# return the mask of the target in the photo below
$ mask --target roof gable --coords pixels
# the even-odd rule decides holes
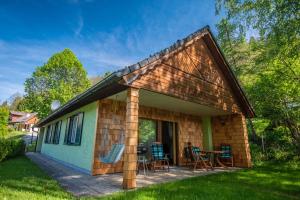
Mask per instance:
[[[254,112],[241,87],[229,66],[210,30],[208,26],[202,28],[183,39],[178,41],[169,47],[164,49],[137,63],[114,72],[110,75],[84,92],[78,95],[43,119],[37,123],[37,128],[53,120],[78,108],[78,107],[86,105],[98,99],[104,98],[125,89],[124,85],[119,85],[121,79],[129,86],[136,79],[154,69],[156,65],[161,64],[161,62],[189,45],[200,38],[202,38],[209,51],[222,72],[226,80],[228,85],[233,92],[236,99],[244,114],[249,117],[254,117]],[[201,72],[205,74],[207,72]]]
[[[213,36],[208,28],[205,28],[180,41],[178,41],[172,46],[153,56],[149,60],[138,63],[129,67],[131,72],[124,75],[123,78],[126,85],[149,89],[158,88],[158,92],[166,93],[167,90],[171,90],[168,94],[173,94],[177,92],[173,90],[180,90],[180,87],[175,86],[177,89],[172,88],[171,84],[165,83],[160,83],[168,80],[162,80],[162,76],[168,76],[166,71],[170,70],[161,66],[164,65],[169,66],[169,68],[176,68],[184,73],[178,74],[175,85],[178,84],[178,78],[189,75],[197,77],[199,80],[193,83],[200,86],[197,88],[185,85],[181,92],[187,94],[187,90],[199,91],[204,94],[197,93],[204,98],[197,99],[203,104],[205,97],[214,99],[215,103],[214,104],[219,108],[236,112],[241,111],[248,117],[253,117],[254,113],[241,87],[226,61]],[[171,76],[175,76],[175,71],[171,69]],[[165,72],[158,73],[159,70],[165,70]],[[182,81],[189,81],[191,80],[185,79]],[[205,84],[201,82],[206,82]]]

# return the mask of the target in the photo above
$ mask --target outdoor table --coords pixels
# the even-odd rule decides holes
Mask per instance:
[[[212,154],[210,155],[215,155],[214,158],[214,159],[217,163],[219,165],[222,167],[227,168],[227,166],[222,163],[219,158],[221,154],[225,153],[225,151],[214,150],[210,151],[209,150],[207,151],[202,151],[205,153]]]
[[[144,146],[143,145],[139,145],[137,149],[137,158],[138,156],[137,163],[137,171],[139,174],[139,169],[141,165],[143,168],[144,174],[145,176],[147,171],[148,173],[148,166],[149,162],[146,157],[146,153],[148,149]]]

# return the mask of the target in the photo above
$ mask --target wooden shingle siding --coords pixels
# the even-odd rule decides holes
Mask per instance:
[[[138,126],[139,112],[138,114],[139,108],[139,90],[135,88],[129,88],[127,91],[126,112],[125,131],[125,150],[123,158],[123,188],[126,189],[131,189],[136,187],[136,179],[137,159],[137,155],[138,133]]]
[[[248,137],[246,124],[246,120],[244,116],[240,114],[232,114],[234,115],[214,117],[212,119],[212,125],[213,143],[215,147],[219,147],[221,143],[222,144],[229,144],[232,146],[232,150],[234,158],[234,162],[235,166],[242,167],[251,167],[251,158],[249,145],[248,141]]]
[[[117,143],[120,135],[120,131],[125,131],[125,111],[126,113],[125,103],[121,102],[115,102],[113,107],[112,105],[112,101],[108,100],[99,100],[98,118],[97,125],[96,138],[94,156],[93,174],[101,174],[121,172],[122,170],[122,161],[120,161],[116,164],[109,164],[101,163],[98,156],[107,154],[110,150],[112,144]],[[105,131],[107,131],[109,135],[109,140],[106,145],[104,142],[103,144],[104,140]]]
[[[97,128],[96,142],[95,149],[94,160],[93,175],[100,174],[122,172],[122,163],[123,159],[116,164],[104,164],[99,160],[99,156],[104,153],[104,154],[110,150],[112,144],[118,142],[120,131],[125,130],[126,112],[126,103],[124,102],[110,100],[106,99],[107,100],[100,100],[99,103],[98,123]],[[179,165],[183,165],[185,162],[183,155],[183,150],[189,141],[190,142],[197,146],[203,147],[202,141],[203,133],[202,135],[201,119],[200,117],[174,112],[164,110],[150,107],[143,106],[139,106],[138,113],[140,118],[177,122],[178,124],[178,142],[179,140],[178,151]],[[104,128],[107,128],[110,136],[110,139],[105,149],[100,149],[101,143],[103,138]],[[136,147],[131,149],[126,149],[125,151],[136,153]]]
[[[163,59],[159,62],[153,63],[137,71],[126,76],[124,80],[134,80],[129,82],[123,82],[123,84],[129,84],[130,86],[145,89],[180,98],[181,99],[197,103],[234,113],[240,113],[241,111],[227,82],[226,79],[216,64],[213,58],[202,39],[199,40],[175,53],[171,56]],[[141,76],[141,71],[143,72]]]

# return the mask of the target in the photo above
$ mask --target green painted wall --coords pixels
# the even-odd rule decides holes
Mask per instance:
[[[213,150],[212,132],[211,125],[211,117],[203,117],[202,120],[203,137],[203,145],[205,150]]]
[[[36,152],[41,152],[42,142],[43,144],[44,132],[44,127],[42,127],[42,129],[41,127],[38,135],[38,138],[36,146]]]
[[[59,144],[48,144],[44,143],[44,137],[42,146],[41,153],[52,157],[60,161],[62,161],[80,168],[85,170],[91,172],[93,162],[95,139],[96,130],[97,114],[97,101],[87,105],[76,110],[61,117],[56,120],[51,122],[52,123],[57,121],[62,120],[62,124],[61,128]],[[81,145],[79,146],[75,146],[67,145],[63,144],[64,142],[67,118],[79,112],[84,112],[84,116],[83,125]]]

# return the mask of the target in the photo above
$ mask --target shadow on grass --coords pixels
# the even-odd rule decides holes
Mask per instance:
[[[111,196],[104,197],[103,199],[181,199],[229,199],[300,199],[300,170],[286,170],[283,164],[281,168],[280,166],[271,164],[262,167],[230,173],[217,174],[187,179],[170,183],[152,186],[147,188],[139,189],[135,191],[119,193]]]

